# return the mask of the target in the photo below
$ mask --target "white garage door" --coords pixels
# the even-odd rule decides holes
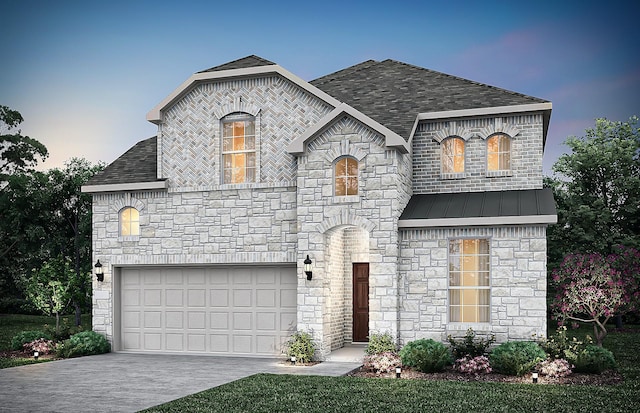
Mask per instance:
[[[277,355],[281,353],[281,345],[296,327],[296,310],[297,284],[295,268],[284,267],[238,267],[172,268],[122,268],[120,281],[121,311],[121,351],[200,353],[227,355]]]

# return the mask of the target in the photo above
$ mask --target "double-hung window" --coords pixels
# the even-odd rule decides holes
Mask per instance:
[[[487,171],[510,171],[510,166],[511,142],[509,137],[503,134],[499,134],[490,137],[487,141]]]
[[[223,159],[223,184],[251,183],[256,182],[256,157],[255,134],[255,118],[248,115],[233,115],[224,120],[222,124],[223,134],[222,133],[223,143],[222,153]]]
[[[463,139],[455,137],[445,139],[442,143],[442,173],[447,174],[453,174],[464,173],[465,167],[465,144]]]
[[[124,237],[133,236],[140,236],[140,223],[139,212],[136,208],[130,207],[125,207],[120,211],[119,216],[119,235]]]
[[[489,239],[451,239],[449,243],[449,322],[462,322],[485,323],[490,321],[490,264]]]

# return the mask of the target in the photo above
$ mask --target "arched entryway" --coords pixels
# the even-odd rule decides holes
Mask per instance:
[[[327,264],[326,273],[328,281],[329,293],[326,299],[329,312],[329,333],[332,351],[354,342],[368,342],[369,322],[369,265],[370,259],[369,232],[362,228],[351,225],[339,225],[325,232],[325,259]]]

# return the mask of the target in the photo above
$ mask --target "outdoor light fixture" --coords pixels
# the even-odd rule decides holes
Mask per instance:
[[[532,382],[535,383],[533,384],[538,383],[538,371],[535,371],[535,369],[532,373]]]
[[[296,361],[296,357],[295,356],[291,356],[291,359],[290,360],[292,365],[295,365]]]
[[[96,277],[99,282],[103,282],[104,280],[103,266],[98,259],[95,265],[94,265]]]
[[[398,365],[395,369],[396,374],[396,378],[400,378],[401,376],[401,367],[399,366]]]
[[[34,360],[38,360],[39,356],[39,351],[34,351],[33,356],[34,356]]]
[[[307,255],[305,260],[304,261],[304,271],[307,276],[307,280],[311,280],[312,278],[312,267],[311,269],[312,262],[309,256],[310,255]]]

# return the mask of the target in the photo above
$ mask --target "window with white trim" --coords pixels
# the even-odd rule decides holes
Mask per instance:
[[[358,162],[355,158],[349,157],[343,157],[338,160],[335,165],[335,196],[343,196],[358,195]]]
[[[464,173],[465,167],[464,163],[465,153],[465,143],[463,139],[456,137],[452,137],[445,139],[442,143],[442,173],[447,174],[460,173]]]
[[[256,182],[256,153],[255,130],[255,117],[245,114],[235,114],[225,118],[222,123],[222,144],[223,184],[228,184],[251,183]]]
[[[487,139],[487,171],[507,171],[511,169],[510,161],[511,149],[511,140],[507,135],[501,134],[496,134]]]
[[[136,208],[130,207],[125,207],[120,211],[119,216],[119,236],[140,236],[140,221],[139,212]]]
[[[490,266],[489,239],[450,239],[449,244],[449,322],[458,322],[485,323],[490,321]]]

